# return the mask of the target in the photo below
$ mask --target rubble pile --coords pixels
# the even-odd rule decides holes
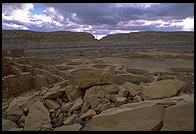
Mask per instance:
[[[194,93],[190,94],[186,94],[183,92],[188,86],[186,82],[178,79],[170,79],[146,82],[144,79],[137,79],[140,76],[136,77],[132,76],[132,80],[136,78],[134,82],[124,80],[120,83],[115,83],[115,76],[117,71],[115,67],[110,65],[99,68],[93,67],[75,70],[73,75],[65,71],[60,71],[56,69],[59,75],[53,73],[55,69],[51,66],[45,65],[45,69],[35,67],[30,64],[24,65],[25,60],[32,57],[21,58],[17,60],[23,63],[12,62],[10,58],[6,57],[12,63],[10,66],[13,73],[2,78],[3,86],[3,100],[4,99],[16,94],[27,90],[34,89],[30,94],[14,96],[7,105],[2,107],[3,114],[2,121],[2,125],[3,131],[88,131],[107,130],[150,131],[184,130],[194,130]],[[7,92],[7,96],[4,95]]]

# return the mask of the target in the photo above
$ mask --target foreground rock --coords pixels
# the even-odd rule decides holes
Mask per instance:
[[[71,125],[67,125],[59,127],[54,129],[54,131],[79,131],[82,126],[79,124],[75,124]]]
[[[48,111],[45,107],[40,101],[37,101],[30,107],[28,116],[26,117],[24,130],[27,131],[38,131],[43,130],[41,131],[49,129],[51,127],[50,124],[50,118],[49,114],[50,115]]]
[[[137,130],[144,131],[160,131],[158,130],[167,131],[194,131],[194,94],[190,95],[186,94],[184,95],[178,96],[156,100],[148,100],[140,102],[134,103],[125,104],[121,106],[118,108],[111,108],[107,110],[103,111],[99,115],[93,116],[92,120],[89,120],[86,125],[82,130],[86,131],[93,130],[99,131],[108,130],[122,130],[139,131]]]
[[[77,114],[74,114],[70,116],[62,123],[65,125],[67,125],[72,124],[75,119],[76,117],[77,119]]]
[[[78,71],[76,75],[77,75],[78,81],[78,86],[83,89],[88,88],[92,86],[99,85],[108,84],[112,84],[115,72],[114,73],[114,68],[113,66],[109,66],[104,69],[93,68],[88,70],[86,70]]]
[[[74,111],[80,108],[83,104],[83,100],[79,98],[78,98],[74,103],[72,107],[70,108],[70,112]]]
[[[18,97],[13,99],[10,104],[9,107],[5,113],[5,114],[7,118],[8,119],[13,121],[16,122],[18,121],[20,117],[26,109],[28,112],[29,107],[31,107],[31,106],[37,99],[37,98],[33,96],[29,96],[27,97]]]
[[[180,102],[173,106],[166,108],[164,118],[163,120],[164,124],[162,129],[160,130],[167,131],[194,131],[194,98],[193,94],[190,96],[186,95],[186,99],[181,102]]]
[[[79,97],[83,95],[83,92],[77,88],[79,87],[75,85],[71,85],[67,87],[66,86],[65,93],[67,96],[69,101],[73,101],[73,100],[78,98]]]
[[[98,115],[92,117],[94,118],[88,122],[87,121],[86,127],[82,130],[92,131],[90,130],[102,131],[106,130],[129,131],[147,131],[154,130],[158,127],[162,125],[162,122],[164,114],[164,106],[162,105],[156,105],[152,103],[146,103],[145,105],[139,104],[141,103],[136,104],[132,103],[133,104],[126,104],[119,108],[114,108],[104,111]]]
[[[50,99],[49,99],[45,100],[45,102],[46,106],[50,109],[57,109],[61,106],[59,104],[54,101]]]
[[[91,118],[91,117],[96,115],[96,112],[93,110],[91,109],[89,110],[85,113],[80,116],[82,118],[80,119],[90,118]]]
[[[122,85],[129,93],[131,97],[133,97],[137,95],[141,92],[141,90],[139,86],[133,83],[127,82],[127,81],[123,84]]]
[[[115,97],[111,95],[113,94],[112,93],[114,94],[118,92],[119,88],[119,86],[115,84],[113,85],[108,85],[98,86],[94,86],[88,89],[85,94],[83,99],[86,103],[90,104],[90,106],[94,111],[99,104],[107,103],[111,101],[110,100],[114,101]]]
[[[144,100],[153,99],[157,99],[169,97],[175,96],[177,95],[185,89],[186,85],[186,83],[179,80],[161,80],[163,81],[158,81],[151,83],[148,85],[144,85],[142,88],[142,97]]]
[[[18,128],[18,127],[15,122],[5,119],[3,119],[2,122],[2,131],[7,131],[12,128]]]

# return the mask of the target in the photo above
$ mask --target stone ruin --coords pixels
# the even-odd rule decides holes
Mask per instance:
[[[194,94],[189,95],[182,92],[187,88],[187,83],[177,79],[170,79],[155,81],[151,81],[144,83],[138,81],[141,80],[137,77],[132,78],[128,81],[120,82],[119,84],[115,83],[116,70],[114,66],[105,66],[102,68],[97,68],[93,67],[88,69],[80,69],[74,72],[75,77],[61,72],[62,71],[40,66],[42,65],[29,65],[25,59],[31,59],[31,57],[24,57],[25,54],[20,51],[22,56],[18,60],[16,56],[13,62],[12,56],[3,56],[3,66],[2,70],[3,74],[2,81],[3,90],[2,88],[3,100],[7,99],[14,94],[15,98],[7,106],[2,107],[3,115],[2,123],[3,131],[98,131],[108,130],[149,131],[185,130],[194,130]],[[24,96],[18,95],[18,94],[31,89],[38,89],[31,94]],[[5,51],[3,55],[7,55]],[[143,77],[144,82],[147,81]],[[48,70],[52,71],[53,73],[49,72]]]

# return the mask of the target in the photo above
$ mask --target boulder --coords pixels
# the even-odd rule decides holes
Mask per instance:
[[[12,128],[7,131],[23,131],[23,128]]]
[[[102,104],[104,103],[102,103],[98,104],[96,108],[95,109],[96,113],[98,114],[105,110],[109,109],[110,108],[114,107],[114,104],[113,104],[109,102],[107,103]]]
[[[133,102],[141,102],[142,100],[140,96],[136,96],[133,98]]]
[[[46,99],[45,101],[45,105],[50,109],[57,109],[61,106],[59,104],[54,101],[50,99]]]
[[[129,92],[127,92],[129,91],[122,86],[119,86],[119,90],[117,96],[122,97],[128,97]]]
[[[186,83],[179,80],[163,80],[159,81],[156,81],[151,83],[147,85],[142,86],[142,93],[141,95],[144,100],[151,99],[157,99],[169,97],[175,96],[179,94],[179,93],[183,91],[186,86]]]
[[[67,87],[66,86],[65,93],[68,97],[69,102],[70,101],[74,101],[72,100],[79,98],[77,97],[83,96],[83,92],[80,90],[79,90],[78,86],[72,85],[71,85]]]
[[[64,121],[63,122],[64,125],[68,125],[72,124],[76,117],[78,117],[78,115],[76,114],[74,114],[70,116]]]
[[[83,104],[83,100],[79,98],[74,102],[74,103],[70,109],[69,113],[70,112],[75,111],[76,110],[80,108],[81,108],[81,107]]]
[[[84,102],[81,108],[81,113],[83,113],[87,112],[90,106],[90,104],[86,102]]]
[[[101,89],[100,90],[100,86],[94,86],[92,87],[87,90],[86,91],[86,92],[83,99],[85,101],[83,102],[89,103],[92,109],[95,109],[98,104],[101,103],[101,98],[99,98],[98,94]]]
[[[79,124],[75,124],[71,125],[66,125],[59,127],[55,128],[54,131],[79,131],[82,126]]]
[[[18,106],[12,106],[14,107],[9,107],[6,113],[6,118],[12,121],[17,122],[22,114],[23,114],[23,109],[22,109]]]
[[[29,107],[31,107],[31,105],[38,99],[32,95],[33,96],[23,97],[17,97],[15,98],[11,101],[7,110],[6,113],[7,118],[13,121],[17,122],[19,118],[25,111],[26,109],[28,112]]]
[[[78,82],[78,86],[83,89],[86,89],[92,86],[107,84],[112,84],[114,76],[114,68],[113,66],[109,66],[103,69],[94,68],[86,70],[78,71],[76,75],[77,75]]]
[[[160,130],[165,131],[194,131],[194,96],[193,94],[191,95],[184,95],[183,98],[185,100],[176,103],[176,105],[173,105],[167,108],[166,108],[164,117],[163,122],[163,128]]]
[[[127,103],[127,98],[125,97],[117,97],[116,100],[117,98],[116,106],[119,106],[124,104]]]
[[[46,126],[51,127],[50,122],[50,114],[43,104],[39,101],[37,101],[30,107],[28,115],[25,120],[25,124],[24,131],[34,131],[47,130]]]
[[[133,97],[137,95],[141,92],[141,90],[139,86],[133,83],[127,82],[127,81],[121,85],[129,92],[129,93],[131,97]]]
[[[58,98],[55,100],[59,105],[62,105],[63,101],[62,99]]]
[[[62,106],[61,110],[62,108],[62,112],[69,112],[70,109],[72,105],[69,101],[68,103],[66,103],[63,105]]]
[[[103,85],[102,88],[105,93],[116,94],[117,94],[119,90],[119,86],[116,84],[112,84],[114,85]]]
[[[93,110],[91,109],[89,110],[85,113],[80,116],[81,119],[90,118],[91,118],[91,117],[96,115],[96,112]]]
[[[129,104],[125,104],[118,108],[112,108],[104,111],[99,114],[100,115],[93,116],[92,120],[89,120],[86,125],[82,130],[87,131],[103,131],[107,130],[112,131],[148,131],[152,130],[161,124],[163,119],[164,113],[164,106],[162,105],[157,105],[153,103],[147,103],[143,104],[139,103],[137,104],[131,103]]]
[[[65,97],[65,88],[60,88],[60,86],[58,85],[54,85],[52,88],[48,89],[48,93],[47,91],[43,96],[44,99],[49,99],[56,100],[57,98],[61,98]]]
[[[62,112],[61,108],[60,108],[56,110],[55,117],[59,117],[62,113]]]
[[[91,109],[95,110],[98,104],[99,105],[101,103],[105,104],[103,103],[113,102],[115,103],[116,101],[115,94],[110,94],[113,93],[117,93],[119,89],[119,87],[115,85],[104,85],[102,86],[94,86],[90,88],[87,90],[86,91],[83,99],[86,103],[90,104],[91,108]],[[117,88],[113,90],[112,88]]]
[[[11,121],[12,120],[3,119],[2,122],[2,131],[7,131],[12,128],[18,128],[18,127],[15,122]]]

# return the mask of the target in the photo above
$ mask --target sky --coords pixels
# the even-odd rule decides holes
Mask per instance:
[[[96,39],[100,39],[108,34],[125,33],[143,31],[194,31],[194,3],[2,3],[2,29],[15,30],[28,30],[44,32],[57,31],[87,32],[93,35]]]

